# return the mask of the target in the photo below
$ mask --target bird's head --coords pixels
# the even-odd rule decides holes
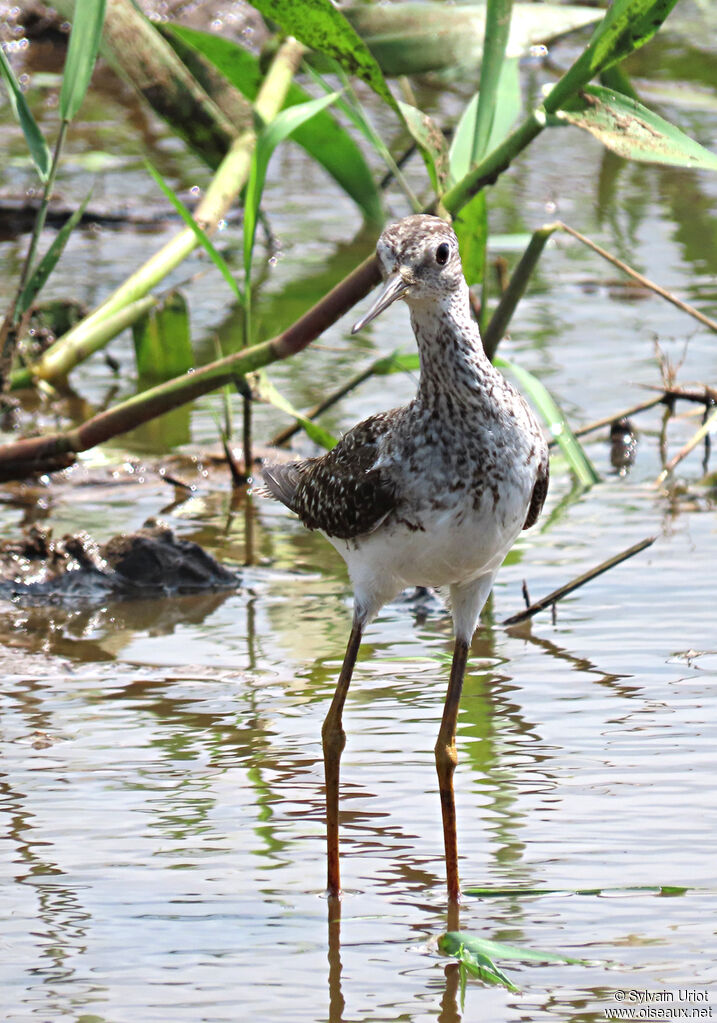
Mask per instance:
[[[456,235],[451,226],[440,218],[428,215],[412,215],[392,224],[383,231],[377,243],[377,254],[384,280],[383,288],[369,310],[352,328],[352,333],[356,333],[399,298],[411,304],[427,300],[450,301],[453,295],[465,286]]]

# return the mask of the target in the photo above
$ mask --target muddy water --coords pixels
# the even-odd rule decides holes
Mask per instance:
[[[468,982],[463,1007],[457,970],[435,947],[446,925],[439,808],[432,755],[448,668],[451,623],[437,600],[408,598],[384,609],[367,636],[347,705],[342,804],[344,899],[340,921],[321,896],[324,874],[320,730],[347,638],[351,597],[342,563],[322,539],[304,531],[282,508],[231,493],[225,474],[210,463],[204,475],[182,461],[172,469],[196,488],[179,492],[156,475],[156,455],[203,451],[216,441],[217,398],[205,398],[190,412],[93,454],[65,479],[0,490],[0,529],[7,538],[31,523],[50,524],[57,533],[85,528],[100,540],[158,515],[242,574],[237,591],[85,606],[1,607],[0,982],[4,1018],[12,1023],[278,1020],[313,1021],[596,1020],[646,1000],[665,1009],[717,1008],[717,890],[714,868],[717,656],[715,488],[695,452],[666,490],[652,486],[661,466],[661,410],[639,417],[637,459],[630,474],[614,473],[604,432],[586,444],[604,482],[580,494],[558,457],[545,515],[508,558],[475,640],[459,723],[457,789],[461,870],[466,889],[459,926],[472,934],[589,960],[587,965],[502,963],[521,994]],[[545,135],[495,191],[491,227],[497,233],[525,231],[558,216],[597,239],[647,274],[717,318],[717,178],[622,164],[567,130]],[[662,301],[636,293],[588,252],[563,239],[548,250],[532,291],[520,308],[503,352],[541,375],[577,426],[629,406],[660,380],[654,338],[675,362],[686,352],[679,380],[716,383],[715,336]],[[294,150],[276,156],[267,206],[283,250],[264,287],[262,329],[271,330],[364,250],[353,209]],[[307,354],[270,374],[295,403],[307,405],[381,352],[412,345],[405,310],[394,308],[354,343],[344,320]],[[50,290],[95,302],[147,252],[147,234],[102,230],[77,235]],[[100,181],[108,199],[131,189],[156,202],[137,159],[123,103],[104,93],[71,143],[71,153],[112,145],[117,163]],[[522,605],[522,581],[535,598],[649,534],[658,537],[650,550],[585,587],[525,627],[506,629],[499,623]],[[208,271],[187,289],[199,356],[211,356],[213,331],[230,343],[237,331],[223,282]],[[118,380],[99,357],[72,379],[83,398],[93,405],[134,388],[131,342],[123,337],[111,348],[121,367]],[[391,377],[356,392],[326,418],[335,431],[412,393],[412,379]],[[716,81],[702,80],[702,107],[664,103],[662,110],[708,144],[717,138]],[[701,65],[676,27],[655,55],[663,87]],[[153,127],[174,186],[189,188],[203,173]],[[669,455],[688,439],[700,420],[682,414],[666,427]],[[25,240],[1,245],[3,299]],[[86,171],[70,159],[61,182],[67,195],[84,194]],[[268,437],[284,420],[260,408],[256,436]],[[26,188],[30,175],[10,159],[7,187]],[[302,199],[286,204],[285,181],[302,180]],[[11,132],[9,150],[19,156],[23,145]],[[543,74],[528,67],[527,88]],[[153,246],[173,228],[154,230]],[[205,266],[199,257],[181,276]]]

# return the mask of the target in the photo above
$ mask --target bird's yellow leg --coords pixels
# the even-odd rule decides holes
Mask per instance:
[[[361,641],[363,629],[361,624],[354,621],[337,685],[332,702],[322,727],[322,742],[324,759],[326,798],[327,858],[327,893],[330,898],[337,898],[341,895],[340,882],[338,814],[339,792],[340,758],[345,745],[346,737],[342,725],[342,713]]]
[[[435,755],[442,809],[448,898],[450,902],[457,902],[460,894],[458,868],[456,819],[453,780],[457,759],[455,740],[457,719],[468,654],[468,641],[458,637],[455,642],[451,671],[441,725],[435,749]]]

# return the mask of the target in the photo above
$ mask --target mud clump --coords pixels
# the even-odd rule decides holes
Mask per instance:
[[[53,541],[51,531],[32,527],[20,541],[0,542],[0,598],[32,603],[93,600],[106,596],[121,598],[157,596],[236,587],[239,581],[238,575],[222,566],[196,543],[178,539],[167,525],[150,520],[144,527],[132,533],[118,535],[101,545],[83,531]]]

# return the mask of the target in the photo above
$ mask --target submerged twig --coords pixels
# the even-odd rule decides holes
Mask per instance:
[[[674,386],[665,388],[654,385],[643,384],[644,389],[662,391],[664,401],[673,401],[679,399],[709,406],[717,405],[717,390],[705,384],[700,384],[697,389]]]
[[[627,409],[608,416],[603,417],[573,431],[576,437],[583,436],[596,431],[612,424],[617,421],[624,419],[628,419],[639,413],[650,409],[665,402],[665,395],[661,393],[660,395],[633,406]],[[554,438],[549,441],[549,447],[557,443]]]
[[[230,445],[228,435],[222,431],[221,437],[223,448],[232,479],[232,483],[235,488],[245,486],[248,481],[248,474],[249,469],[246,463],[243,472],[238,462]]]
[[[659,391],[655,396],[621,411],[606,416],[573,430],[576,437],[581,437],[611,425],[615,422],[624,419],[628,419],[642,412],[647,411],[661,404],[672,406],[676,400],[683,400],[707,406],[717,405],[717,391],[706,385],[700,385],[700,389],[692,389],[677,387],[664,388],[651,385],[642,385],[647,389]],[[555,439],[551,439],[548,445],[553,447],[556,443]]]
[[[655,485],[659,487],[672,472],[677,465],[704,439],[708,436],[712,429],[717,428],[717,407],[709,415],[692,437],[665,466],[655,481]]]
[[[556,604],[559,600],[600,575],[650,546],[654,543],[656,536],[645,539],[591,569],[532,604],[526,609],[503,620],[502,625],[512,625],[517,624],[532,617],[539,612]]]

